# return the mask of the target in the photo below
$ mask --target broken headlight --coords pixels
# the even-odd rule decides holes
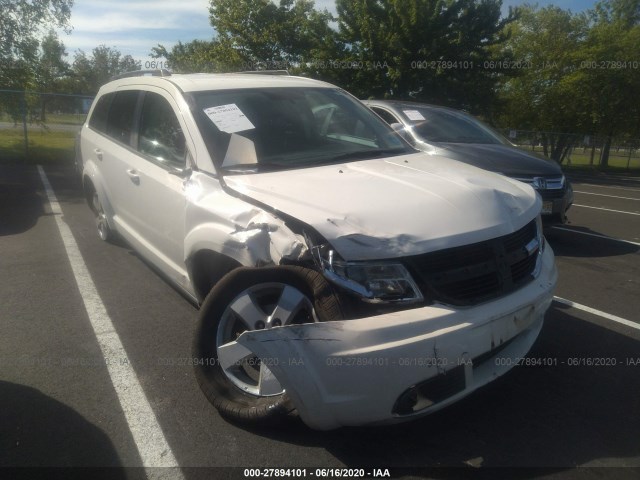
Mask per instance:
[[[407,270],[401,263],[380,262],[348,262],[338,259],[334,251],[326,248],[316,247],[314,251],[314,257],[321,269],[324,276],[333,283],[360,296],[363,300],[371,302],[417,302],[423,300],[423,296]]]

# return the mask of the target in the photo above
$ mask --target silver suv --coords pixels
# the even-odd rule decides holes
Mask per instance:
[[[221,413],[233,419],[252,422],[269,421],[296,411],[309,426],[320,429],[408,420],[441,409],[506,372],[530,349],[540,330],[557,278],[553,254],[543,237],[540,219],[541,200],[530,186],[462,163],[414,150],[394,130],[351,95],[332,85],[304,78],[246,74],[135,76],[112,81],[100,89],[79,138],[85,195],[95,215],[99,236],[106,241],[117,233],[201,307],[193,352],[196,378],[202,390]]]

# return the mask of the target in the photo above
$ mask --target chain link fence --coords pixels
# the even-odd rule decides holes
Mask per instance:
[[[75,136],[84,122],[93,98],[89,96],[33,92],[29,91],[0,90],[0,161],[18,161],[29,162],[72,161]]]
[[[502,133],[509,138],[511,142],[526,150],[535,151],[549,158],[553,158],[568,166],[602,166],[603,154],[606,148],[607,137],[583,134],[509,129],[501,129]],[[613,138],[610,143],[609,150],[608,166],[630,170],[635,169],[640,169],[640,139],[620,138]]]

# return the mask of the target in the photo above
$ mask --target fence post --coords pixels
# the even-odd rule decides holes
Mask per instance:
[[[23,136],[24,134],[24,151],[25,157],[24,162],[27,163],[28,159],[28,141],[27,118],[27,111],[26,94],[26,90],[22,92],[21,104],[22,110]]]

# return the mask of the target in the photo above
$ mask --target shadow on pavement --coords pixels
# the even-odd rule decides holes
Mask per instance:
[[[72,467],[121,467],[120,460],[111,441],[102,430],[89,422],[71,408],[45,395],[36,389],[0,380],[0,466],[5,473],[7,468],[27,467],[44,468],[40,473],[51,472],[55,473],[58,468],[66,469]],[[130,477],[121,469],[115,468],[93,471],[100,478],[126,479]],[[37,473],[29,469],[21,473]],[[104,475],[99,475],[102,470]]]
[[[549,228],[545,230],[545,236],[557,257],[574,257],[578,258],[619,256],[632,254],[640,251],[640,247],[632,244],[595,236],[575,234],[565,230],[561,230],[553,228]],[[586,227],[569,226],[571,227],[560,227],[578,232],[607,237]]]
[[[528,358],[546,359],[547,365],[518,366],[508,374],[449,408],[417,421],[388,427],[356,427],[327,432],[311,431],[299,422],[290,422],[279,429],[264,430],[250,429],[254,433],[285,443],[322,447],[349,467],[377,466],[416,469],[419,474],[437,478],[464,478],[467,473],[489,468],[489,472],[500,473],[492,468],[507,468],[499,478],[529,478],[540,476],[542,468],[547,473],[559,473],[576,466],[624,466],[621,459],[632,458],[640,468],[638,433],[640,429],[640,365],[627,365],[628,359],[640,360],[640,341],[576,318],[554,306],[549,312],[544,329]],[[606,473],[601,469],[589,469],[568,478],[599,478]],[[639,468],[617,468],[616,478],[637,478]],[[593,365],[593,359],[616,358],[615,366]]]
[[[45,214],[43,204],[46,199],[37,191],[38,185],[34,183],[32,168],[17,164],[1,164],[0,169],[0,236],[17,234],[25,232],[35,225],[39,217]]]

